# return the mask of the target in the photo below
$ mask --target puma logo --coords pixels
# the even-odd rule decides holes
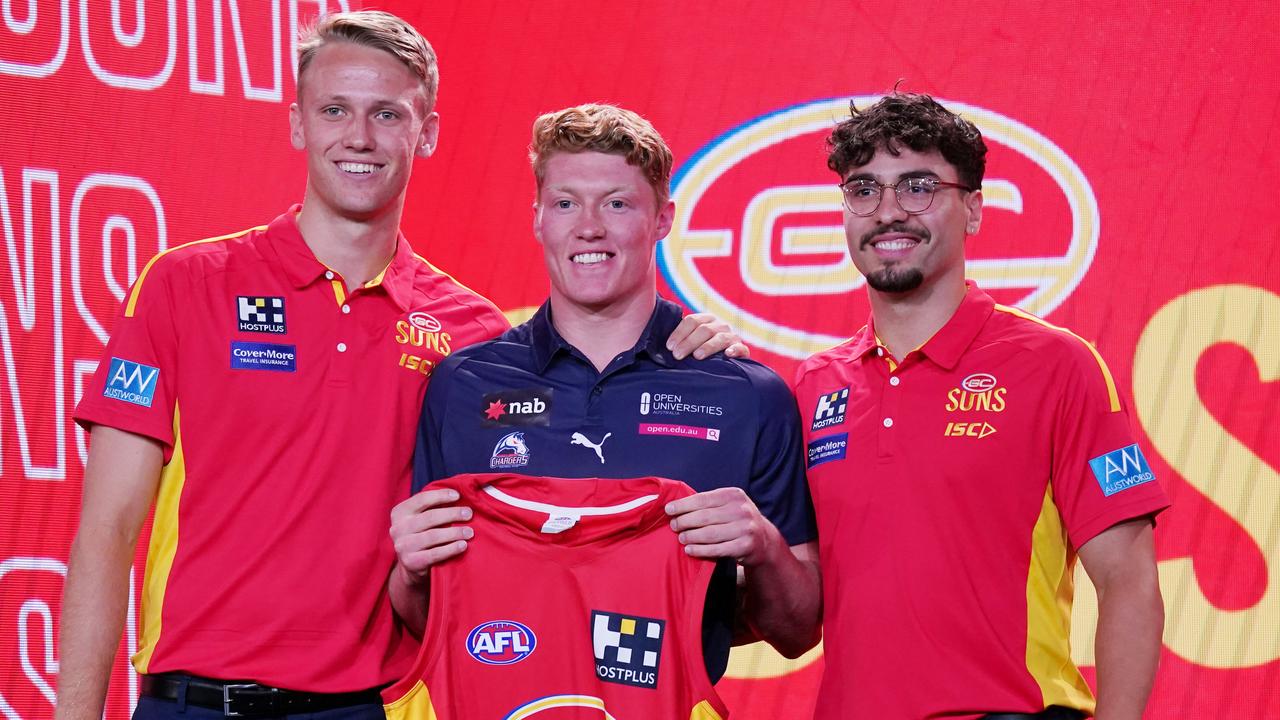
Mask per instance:
[[[595,453],[602,464],[606,463],[601,449],[605,441],[611,436],[611,432],[605,434],[599,444],[593,443],[579,431],[572,434],[571,445],[579,445],[591,448]]]

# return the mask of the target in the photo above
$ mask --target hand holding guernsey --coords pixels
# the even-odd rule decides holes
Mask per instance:
[[[545,114],[535,122],[531,152],[537,186],[534,226],[551,281],[550,298],[531,320],[493,340],[462,351],[443,365],[423,407],[414,472],[416,494],[395,508],[392,529],[399,557],[392,598],[405,622],[428,622],[436,593],[429,569],[483,541],[486,528],[468,526],[469,510],[451,487],[434,482],[455,474],[496,470],[548,477],[622,479],[654,475],[683,481],[701,492],[669,502],[670,531],[691,557],[731,559],[743,569],[742,618],[735,641],[766,639],[786,655],[797,656],[817,642],[819,594],[810,503],[803,480],[797,412],[783,381],[758,363],[718,357],[696,362],[677,358],[661,341],[675,326],[680,308],[656,295],[655,245],[669,230],[674,208],[668,197],[672,155],[649,122],[630,111],[607,105],[585,105]]]
[[[388,720],[524,718],[555,708],[566,717],[666,718],[686,720],[722,720],[729,716],[706,675],[701,644],[703,606],[714,563],[688,556],[668,526],[665,504],[693,493],[685,484],[660,478],[567,480],[517,475],[463,474],[439,481],[433,487],[453,490],[474,513],[470,524],[477,534],[466,553],[431,567],[432,594],[422,652],[408,676],[384,692]]]

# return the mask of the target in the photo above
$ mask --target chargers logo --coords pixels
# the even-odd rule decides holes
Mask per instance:
[[[1119,492],[1155,480],[1154,474],[1137,444],[1132,444],[1089,460],[1089,465],[1105,496],[1109,497]]]
[[[528,657],[535,650],[537,643],[536,636],[528,626],[514,621],[503,620],[486,622],[474,628],[468,635],[466,641],[467,652],[477,661],[491,665],[511,665]]]
[[[801,359],[846,340],[848,329],[859,326],[869,313],[866,299],[848,303],[844,296],[865,284],[847,256],[837,179],[816,150],[837,121],[848,116],[848,98],[840,97],[791,106],[751,120],[710,141],[677,170],[672,181],[676,213],[670,235],[659,243],[658,262],[666,282],[692,310],[712,312],[730,321],[748,342],[778,356]],[[1093,190],[1076,164],[1050,140],[1020,122],[983,108],[947,100],[939,101],[978,125],[990,149],[984,194],[983,256],[967,261],[966,274],[984,287],[1016,291],[1016,306],[1040,315],[1048,314],[1069,296],[1090,266],[1098,243],[1099,215]],[[841,296],[839,303],[825,304],[822,313],[812,310],[823,296]],[[875,103],[879,95],[853,98],[860,108]],[[1026,237],[1044,238],[1028,251]]]
[[[107,379],[102,396],[151,408],[158,382],[159,370],[154,367],[118,358],[111,357]]]
[[[524,439],[524,433],[517,431],[506,434],[497,442],[491,455],[490,469],[503,469],[524,466],[529,463],[530,451]]]

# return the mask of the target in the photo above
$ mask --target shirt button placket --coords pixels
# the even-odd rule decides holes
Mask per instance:
[[[882,386],[881,412],[881,426],[877,432],[877,448],[879,457],[889,457],[896,454],[897,444],[896,439],[900,432],[894,429],[899,420],[902,392],[898,389],[902,382],[901,376],[895,372],[891,372],[885,385]],[[902,370],[900,364],[897,370]]]
[[[334,350],[336,357],[334,366],[337,371],[335,376],[340,382],[345,383],[352,381],[357,360],[354,343],[357,339],[357,328],[352,310],[353,296],[348,295],[339,307],[339,312],[336,322],[337,331],[335,341]]]

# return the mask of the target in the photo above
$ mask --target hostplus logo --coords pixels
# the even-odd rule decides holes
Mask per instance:
[[[816,431],[845,422],[849,388],[845,387],[838,390],[826,393],[819,397],[810,431]]]

